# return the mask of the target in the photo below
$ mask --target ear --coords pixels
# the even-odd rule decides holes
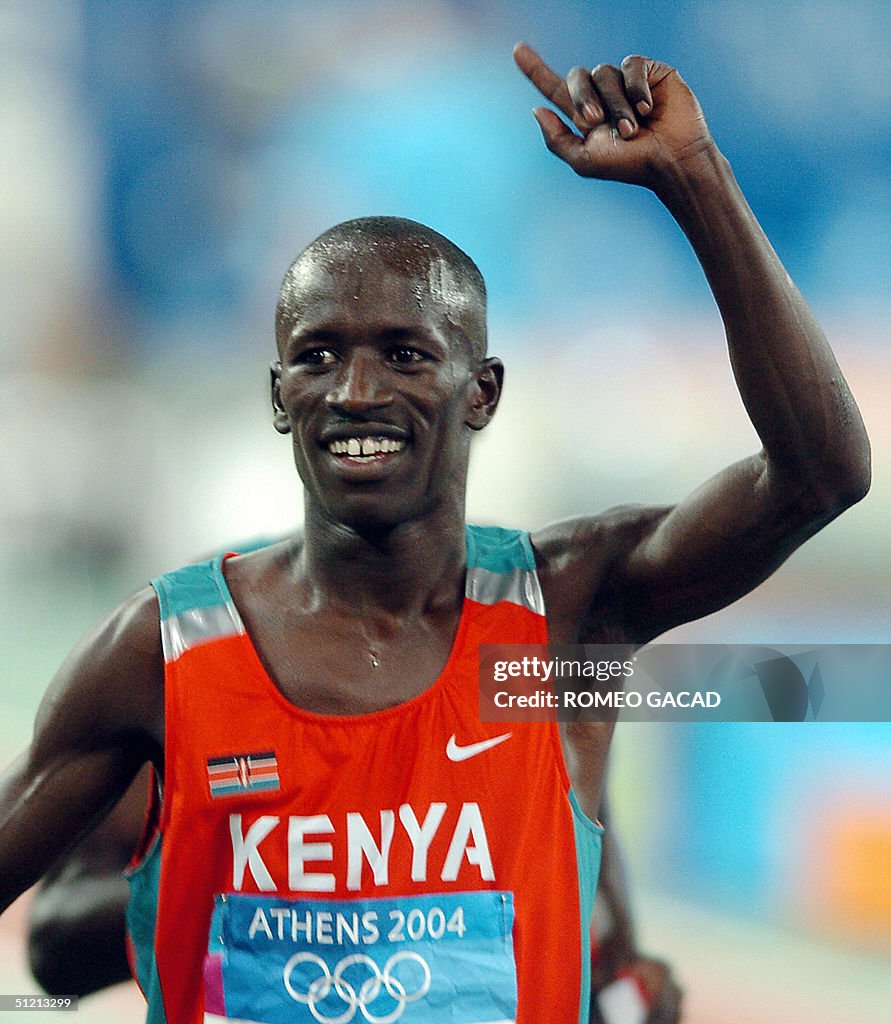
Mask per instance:
[[[490,357],[483,361],[476,373],[472,386],[469,414],[465,422],[472,430],[481,430],[489,423],[495,412],[502,393],[504,370],[501,360],[495,357]]]
[[[290,434],[290,425],[285,411],[282,404],[280,392],[282,367],[280,361],[275,360],[270,365],[271,398],[273,411],[273,426],[281,434]]]

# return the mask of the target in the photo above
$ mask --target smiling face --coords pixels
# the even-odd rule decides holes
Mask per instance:
[[[350,242],[305,252],[288,274],[278,317],[279,366],[272,367],[276,429],[291,434],[295,462],[304,484],[308,512],[357,530],[389,528],[446,507],[463,516],[470,433],[490,420],[500,393],[500,363],[484,359],[485,313],[482,296],[438,252],[402,239],[380,239],[374,244]]]

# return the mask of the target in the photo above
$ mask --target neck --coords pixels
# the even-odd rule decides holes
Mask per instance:
[[[330,520],[316,507],[307,505],[305,542],[298,568],[318,600],[341,602],[360,614],[413,614],[454,603],[463,596],[466,555],[465,525],[462,505],[459,509],[438,509],[425,516],[393,526],[359,530]]]

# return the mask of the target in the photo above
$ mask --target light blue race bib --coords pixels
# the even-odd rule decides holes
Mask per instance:
[[[394,1024],[515,1024],[517,992],[512,932],[514,918],[513,893],[497,891],[473,892],[352,900],[318,900],[235,894],[217,896],[205,969],[205,1023],[244,1022],[251,1024]]]

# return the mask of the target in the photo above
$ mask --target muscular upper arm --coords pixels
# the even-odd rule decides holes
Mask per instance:
[[[595,517],[559,523],[532,539],[541,560],[546,602],[562,623],[577,622],[577,633],[563,642],[645,642],[676,625],[706,615],[734,601],[762,582],[803,542],[843,510],[845,504],[815,503],[808,493],[787,484],[782,476],[772,475],[767,460],[759,454],[729,466],[676,505],[656,507],[624,506]]]
[[[626,594],[634,629],[649,638],[673,626],[720,609],[744,595],[768,577],[793,551],[845,508],[847,503],[816,500],[812,492],[780,473],[775,473],[762,453],[731,465],[648,525],[637,543],[617,565],[615,583]]]
[[[4,773],[0,785],[0,907],[4,907],[33,882],[107,811],[123,792],[141,764],[150,759],[160,761],[163,744],[163,667],[154,594],[147,590],[133,597],[82,641],[64,663],[49,688],[38,713],[31,747]]]

